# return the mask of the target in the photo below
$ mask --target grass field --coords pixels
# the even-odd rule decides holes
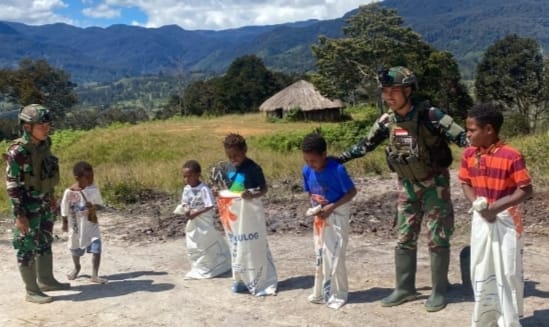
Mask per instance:
[[[87,132],[66,130],[53,134],[53,153],[59,157],[62,175],[61,183],[56,192],[60,196],[63,189],[73,183],[72,164],[84,159],[95,167],[96,182],[101,188],[107,200],[112,204],[129,200],[141,191],[147,189],[178,195],[183,186],[179,168],[186,160],[193,159],[198,160],[202,165],[204,181],[208,179],[208,168],[214,164],[225,159],[222,143],[223,138],[230,132],[242,134],[248,141],[248,155],[261,165],[269,182],[301,183],[300,170],[303,164],[301,154],[295,147],[288,150],[274,150],[264,141],[270,138],[281,139],[298,143],[300,137],[318,128],[325,130],[339,128],[337,123],[301,122],[268,122],[262,114],[249,114],[245,115],[233,115],[211,118],[175,118],[165,121],[154,121],[133,125],[116,124],[106,128],[98,128]],[[521,139],[511,140],[512,144],[517,145],[526,155],[530,169],[539,183],[547,183],[549,179],[549,133]],[[352,176],[388,173],[382,150],[373,152],[360,160],[354,160],[346,165]],[[6,192],[0,193],[0,212],[7,212],[8,205]],[[338,146],[329,146],[329,152],[338,153],[342,147],[352,145],[332,142]],[[454,158],[459,158],[460,150],[454,147]],[[0,146],[5,150],[7,143],[3,142]],[[458,160],[454,160],[454,167],[457,167]],[[2,169],[2,177],[6,173]]]

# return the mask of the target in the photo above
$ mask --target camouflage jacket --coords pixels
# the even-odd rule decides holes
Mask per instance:
[[[420,118],[422,123],[428,129],[434,133],[438,133],[448,141],[456,144],[461,147],[467,146],[468,142],[465,130],[453,121],[451,117],[439,109],[434,107],[430,107],[426,102],[413,107],[411,111],[404,117],[390,113],[383,114],[373,125],[369,132],[367,137],[363,139],[358,143],[338,156],[339,162],[346,162],[353,159],[361,157],[373,150],[384,141],[390,137],[391,125],[395,124],[397,125],[401,122],[413,119],[417,110],[427,110],[427,114]],[[428,106],[427,108],[421,108],[421,106]]]
[[[14,218],[21,216],[28,217],[30,214],[39,212],[45,206],[49,205],[54,190],[54,186],[59,182],[59,168],[57,162],[57,158],[51,155],[50,148],[51,142],[49,138],[37,145],[32,144],[30,137],[27,133],[24,133],[22,138],[16,140],[8,147],[6,159],[7,163],[6,174],[6,187]]]

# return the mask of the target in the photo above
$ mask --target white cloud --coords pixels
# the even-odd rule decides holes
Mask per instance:
[[[0,20],[22,22],[33,25],[42,24],[61,22],[73,24],[74,20],[72,18],[64,17],[55,14],[54,10],[67,7],[67,4],[60,0],[3,0],[0,4]]]
[[[85,16],[93,18],[111,19],[120,17],[120,9],[115,9],[103,3],[104,4],[100,4],[97,6],[92,8],[90,7],[83,9],[82,12]]]
[[[136,7],[143,11],[149,20],[143,25],[150,27],[157,27],[170,24],[177,24],[186,29],[224,29],[252,25],[266,25],[305,20],[313,18],[320,19],[330,19],[340,17],[347,12],[374,0],[270,0],[189,0],[185,1],[173,0],[103,0],[111,6]]]
[[[329,19],[338,18],[347,12],[360,6],[378,0],[1,0],[0,7],[0,20],[16,21],[31,24],[43,24],[57,22],[63,22],[72,24],[85,20],[87,25],[93,24],[93,19],[101,19],[101,24],[105,24],[105,19],[113,24],[130,22],[137,25],[148,27],[158,27],[171,24],[176,24],[186,29],[225,29],[253,25],[264,25],[284,23],[312,19]],[[78,1],[84,6],[83,11],[66,15],[79,15],[77,16],[65,17],[55,14],[54,10],[66,7],[70,4],[72,9]],[[140,10],[146,18],[138,17],[124,16],[136,9]],[[130,11],[123,8],[130,8],[135,9]]]

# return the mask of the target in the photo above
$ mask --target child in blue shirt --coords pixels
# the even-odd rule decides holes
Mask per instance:
[[[327,143],[321,135],[314,133],[306,136],[302,142],[301,147],[304,160],[306,164],[302,170],[305,191],[309,193],[312,206],[321,206],[320,211],[316,213],[314,220],[314,235],[316,258],[316,268],[313,292],[308,298],[310,302],[320,304],[325,303],[329,308],[338,309],[347,302],[348,290],[347,273],[345,263],[345,253],[348,240],[348,235],[350,211],[350,202],[357,192],[354,184],[343,165],[327,156]]]

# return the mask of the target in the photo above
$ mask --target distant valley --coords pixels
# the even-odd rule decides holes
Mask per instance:
[[[122,78],[161,74],[189,76],[193,74],[214,75],[222,73],[235,58],[247,54],[255,54],[262,58],[266,66],[273,70],[289,73],[301,73],[314,70],[314,60],[309,47],[317,41],[319,35],[335,38],[343,37],[342,26],[353,11],[338,19],[330,20],[313,20],[269,26],[251,26],[220,31],[200,30],[189,31],[174,25],[152,28],[118,25],[102,28],[94,27],[80,28],[64,24],[33,26],[10,22],[0,22],[0,68],[15,68],[21,58],[44,58],[52,65],[68,72],[76,83],[111,82]],[[535,38],[545,49],[549,49],[549,10],[545,0],[492,0],[478,1],[386,0],[380,3],[386,7],[395,9],[413,29],[422,35],[425,40],[440,50],[450,51],[458,61],[465,78],[472,78],[475,66],[486,47],[507,34],[512,33]]]

